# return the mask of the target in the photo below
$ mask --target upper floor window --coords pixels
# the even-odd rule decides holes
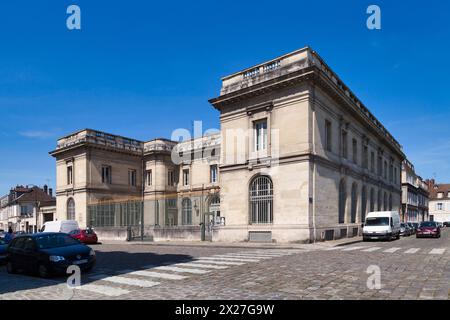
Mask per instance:
[[[136,186],[137,182],[137,171],[133,169],[130,169],[128,173],[129,181],[129,185],[132,186]]]
[[[111,184],[112,181],[111,176],[111,167],[109,166],[102,166],[102,183]]]
[[[382,156],[378,156],[378,161],[377,165],[378,169],[378,175],[381,176],[382,176],[383,172],[381,171],[383,171],[382,162]]]
[[[363,167],[367,169],[368,167],[368,147],[367,145],[363,145],[362,158],[362,163]]]
[[[152,170],[147,170],[146,173],[146,180],[147,186],[151,186],[152,184]]]
[[[389,181],[392,182],[393,182],[393,177],[394,173],[392,161],[389,166]]]
[[[328,151],[332,151],[332,127],[331,123],[329,120],[325,120],[325,149]]]
[[[259,151],[266,150],[267,148],[267,121],[266,119],[254,122],[254,129],[255,147],[255,151]]]
[[[175,184],[175,182],[174,171],[170,169],[169,171],[168,169],[168,185],[170,186],[174,186]]]
[[[436,209],[439,210],[443,210],[443,203],[437,203],[436,205]]]
[[[29,211],[29,207],[26,205],[22,205],[24,206],[20,206],[20,211],[22,216],[27,215],[32,213],[30,209]]]
[[[190,184],[189,169],[184,169],[183,172],[183,184],[184,186],[188,186]]]
[[[356,139],[352,139],[352,159],[355,164],[357,163],[357,141]]]
[[[67,184],[69,185],[73,184],[73,166],[71,165],[67,167]]]
[[[373,151],[371,153],[371,172],[375,172],[375,155]]]
[[[210,182],[212,183],[216,183],[218,180],[218,166],[216,165],[211,165],[210,168]]]
[[[347,137],[347,133],[344,129],[341,134],[341,155],[343,158],[347,158],[348,154]]]
[[[387,172],[388,168],[387,161],[384,161],[384,170],[383,175],[386,180],[387,178]]]

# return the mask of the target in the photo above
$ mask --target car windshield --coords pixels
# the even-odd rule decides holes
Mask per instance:
[[[436,227],[436,223],[434,222],[422,222],[420,225],[420,227]]]
[[[61,247],[69,246],[79,244],[79,242],[71,237],[65,234],[51,234],[47,235],[41,235],[36,237],[36,241],[40,249],[47,249]]]
[[[389,224],[389,218],[387,217],[373,217],[371,218],[367,218],[366,221],[365,225],[368,226],[388,226]]]

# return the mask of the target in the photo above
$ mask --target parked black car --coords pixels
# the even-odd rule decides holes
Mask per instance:
[[[71,265],[78,265],[82,271],[88,271],[94,266],[96,259],[94,250],[66,234],[62,233],[35,233],[37,234],[22,235],[17,237],[12,240],[7,249],[7,269],[8,273],[14,273],[20,270],[35,273],[42,277],[48,277],[54,274],[65,274],[67,269]]]
[[[446,227],[450,227],[450,221],[447,221],[442,224]]]
[[[409,224],[411,234],[415,234],[416,232],[416,225],[415,227],[414,223],[410,222],[408,222],[408,226]]]

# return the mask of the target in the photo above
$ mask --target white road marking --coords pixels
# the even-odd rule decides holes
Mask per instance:
[[[259,260],[257,259],[252,259],[236,258],[222,257],[218,256],[215,256],[211,257],[201,257],[197,259],[204,260],[223,260],[227,261],[244,262],[259,262]]]
[[[118,276],[99,275],[90,277],[89,278],[93,279],[98,280],[116,283],[128,285],[133,286],[143,287],[147,288],[156,286],[160,284],[159,282],[156,282],[138,279],[124,277]]]
[[[372,247],[364,250],[362,250],[360,251],[367,252],[373,252],[383,248],[379,247]]]
[[[180,263],[173,266],[190,267],[198,268],[213,269],[226,269],[229,267],[227,266],[222,266],[207,264],[202,264],[194,262],[192,263]]]
[[[253,259],[273,259],[273,257],[262,256],[250,255],[244,255],[228,254],[224,254],[222,255],[215,255],[218,257],[235,258]]]
[[[198,269],[183,268],[167,266],[158,266],[160,267],[155,267],[154,270],[158,270],[169,271],[184,273],[200,274],[204,274],[209,272],[211,271]]]
[[[430,254],[434,254],[441,255],[447,250],[445,249],[438,249],[436,248],[432,250],[428,253]]]
[[[88,291],[92,292],[109,296],[120,296],[126,294],[128,294],[130,291],[124,289],[111,287],[110,286],[91,284],[86,284],[78,287],[75,287],[75,289],[80,290]]]
[[[398,247],[392,247],[394,248],[390,248],[388,249],[383,251],[383,252],[388,253],[394,253],[402,248]]]
[[[335,247],[326,248],[323,250],[327,251],[331,251],[343,249],[342,247],[337,246]]]
[[[261,253],[253,252],[255,253],[249,252],[247,253],[232,253],[233,255],[244,256],[258,256],[271,258],[280,257],[286,256],[291,254],[275,254]]]
[[[408,249],[408,250],[404,252],[407,254],[412,254],[416,253],[421,249],[419,248],[410,248],[412,249]]]
[[[184,276],[175,274],[171,274],[155,272],[151,271],[144,270],[140,270],[138,271],[134,271],[129,273],[130,275],[134,275],[146,277],[157,278],[169,280],[182,280],[188,278],[188,276]]]
[[[343,251],[352,251],[366,248],[368,247],[356,246],[354,247],[349,247],[342,250]]]
[[[221,265],[239,266],[246,264],[244,262],[240,262],[224,261],[206,260],[194,260],[195,262],[202,263],[212,264]]]

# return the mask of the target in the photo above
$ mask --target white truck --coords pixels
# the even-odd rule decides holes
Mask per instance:
[[[53,221],[45,222],[42,228],[41,227],[41,232],[55,232],[68,233],[75,230],[79,229],[79,226],[77,221],[71,220],[63,220],[61,221]]]
[[[394,211],[380,211],[378,212],[371,212],[367,214],[364,225],[363,230],[363,241],[372,240],[385,240],[400,239],[400,216],[398,212]]]

